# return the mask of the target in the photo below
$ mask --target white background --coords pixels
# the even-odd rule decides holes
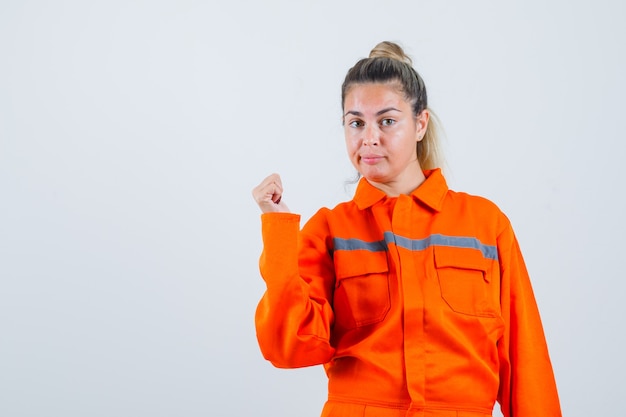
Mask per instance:
[[[306,219],[318,208],[351,198],[352,190],[343,184],[354,175],[343,146],[339,87],[347,69],[381,40],[401,41],[427,83],[431,105],[445,127],[446,174],[452,188],[491,198],[510,216],[524,252],[544,322],[565,416],[626,416],[624,380],[626,344],[623,259],[625,255],[624,122],[626,87],[626,3],[619,1],[300,1],[53,1],[3,0],[0,4],[0,416],[318,416],[326,394],[323,369],[277,370],[263,360],[256,344],[253,313],[264,287],[256,266],[261,249],[259,212],[249,192],[266,175],[275,171],[284,176],[286,202]]]

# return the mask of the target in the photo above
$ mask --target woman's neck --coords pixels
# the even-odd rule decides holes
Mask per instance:
[[[414,173],[411,177],[404,180],[395,180],[387,182],[377,182],[366,178],[371,185],[380,190],[390,197],[396,197],[403,194],[408,195],[412,193],[416,189],[427,179],[421,169],[416,173]]]

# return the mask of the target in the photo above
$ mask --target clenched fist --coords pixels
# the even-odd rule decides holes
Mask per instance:
[[[265,178],[258,186],[253,189],[252,193],[253,197],[259,206],[263,213],[282,212],[289,212],[288,208],[282,200],[283,189],[281,180],[279,174],[272,174]]]

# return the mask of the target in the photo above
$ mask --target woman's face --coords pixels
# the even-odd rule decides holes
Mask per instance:
[[[409,193],[416,188],[424,179],[417,157],[416,144],[421,140],[426,131],[429,115],[427,109],[415,118],[410,103],[406,101],[396,84],[369,83],[354,85],[349,89],[344,101],[344,130],[348,154],[352,163],[359,173],[371,183],[391,195]]]

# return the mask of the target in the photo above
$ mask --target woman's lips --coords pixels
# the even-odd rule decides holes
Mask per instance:
[[[366,164],[371,165],[378,163],[379,161],[383,159],[383,156],[371,154],[366,154],[360,156],[361,161]]]

